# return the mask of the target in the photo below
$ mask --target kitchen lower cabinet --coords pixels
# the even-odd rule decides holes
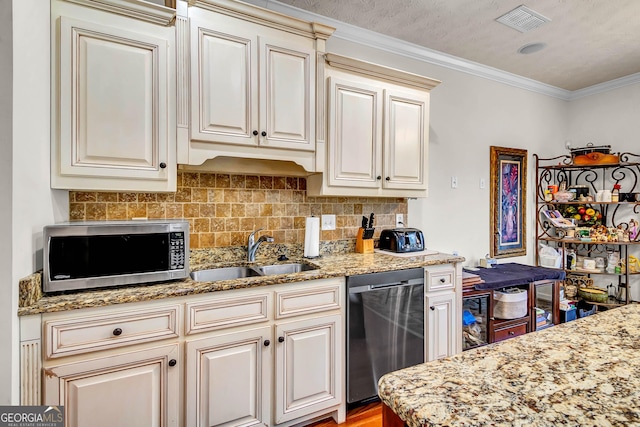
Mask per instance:
[[[44,380],[45,393],[43,405],[64,406],[66,427],[98,427],[131,426],[142,427],[179,426],[179,403],[180,354],[178,345],[174,344],[137,351],[124,352],[109,356],[68,363],[47,368]]]
[[[346,417],[344,363],[345,277],[301,282],[215,292],[158,301],[149,301],[20,317],[22,404],[37,405],[65,405],[68,426],[247,426],[258,425],[287,427],[330,414],[340,424]]]
[[[332,407],[340,404],[342,394],[340,389],[342,382],[341,356],[343,349],[341,335],[342,323],[340,314],[277,324],[274,331],[277,337],[276,350],[275,407],[275,424],[293,420],[303,415]]]
[[[425,268],[425,361],[430,361],[454,355],[462,351],[462,273],[460,264],[447,264]]]
[[[430,361],[450,356],[454,354],[454,341],[451,337],[455,335],[455,328],[458,311],[455,302],[455,292],[450,291],[435,295],[426,295],[425,304],[427,308],[425,319],[426,323],[426,334],[429,338],[426,341],[426,360]]]
[[[188,303],[186,352],[187,356],[185,386],[187,400],[185,410],[186,426],[217,426],[290,425],[331,412],[337,420],[344,420],[345,406],[343,402],[344,372],[342,319],[344,308],[344,278],[313,281],[302,284],[279,285],[267,288],[245,289],[217,293]]]
[[[271,357],[271,329],[266,327],[187,341],[186,346],[186,376],[187,380],[185,413],[187,426],[206,427],[236,425],[248,426],[269,424],[269,394]]]
[[[176,149],[175,78],[176,72],[174,10],[144,2],[129,6],[118,0],[91,1],[87,0],[51,0],[52,109],[51,187],[61,189],[118,191],[175,191],[177,176]]]

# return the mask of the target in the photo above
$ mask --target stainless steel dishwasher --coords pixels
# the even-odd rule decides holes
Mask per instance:
[[[377,396],[377,383],[380,377],[389,372],[424,362],[424,270],[420,268],[351,276],[347,277],[347,373],[347,404],[369,400]]]

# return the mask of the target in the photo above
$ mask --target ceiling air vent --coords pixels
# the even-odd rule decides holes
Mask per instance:
[[[496,19],[499,22],[523,33],[537,28],[542,25],[551,21],[551,20],[530,9],[523,5],[521,5]]]

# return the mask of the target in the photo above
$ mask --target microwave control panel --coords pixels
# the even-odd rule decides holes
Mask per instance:
[[[185,239],[184,232],[170,232],[170,270],[176,270],[183,269],[185,264]]]

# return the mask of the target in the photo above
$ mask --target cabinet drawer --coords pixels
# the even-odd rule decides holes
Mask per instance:
[[[426,292],[430,292],[442,290],[455,289],[455,269],[449,265],[445,267],[431,267],[426,269]]]
[[[113,348],[128,345],[177,337],[177,318],[180,307],[176,305],[148,310],[139,310],[126,312],[108,313],[96,316],[44,321],[44,324],[47,358],[55,358]]]
[[[306,314],[334,310],[341,308],[341,288],[339,283],[334,283],[319,287],[306,288],[299,285],[300,289],[289,291],[282,291],[276,292],[276,317],[277,319]]]
[[[237,298],[227,298],[210,301],[191,303],[186,303],[186,335],[237,326],[263,322],[268,320],[269,306],[271,302],[271,295],[268,293],[261,294]]]
[[[507,339],[526,334],[528,331],[528,323],[523,323],[499,329],[494,330],[494,342],[502,341]]]

